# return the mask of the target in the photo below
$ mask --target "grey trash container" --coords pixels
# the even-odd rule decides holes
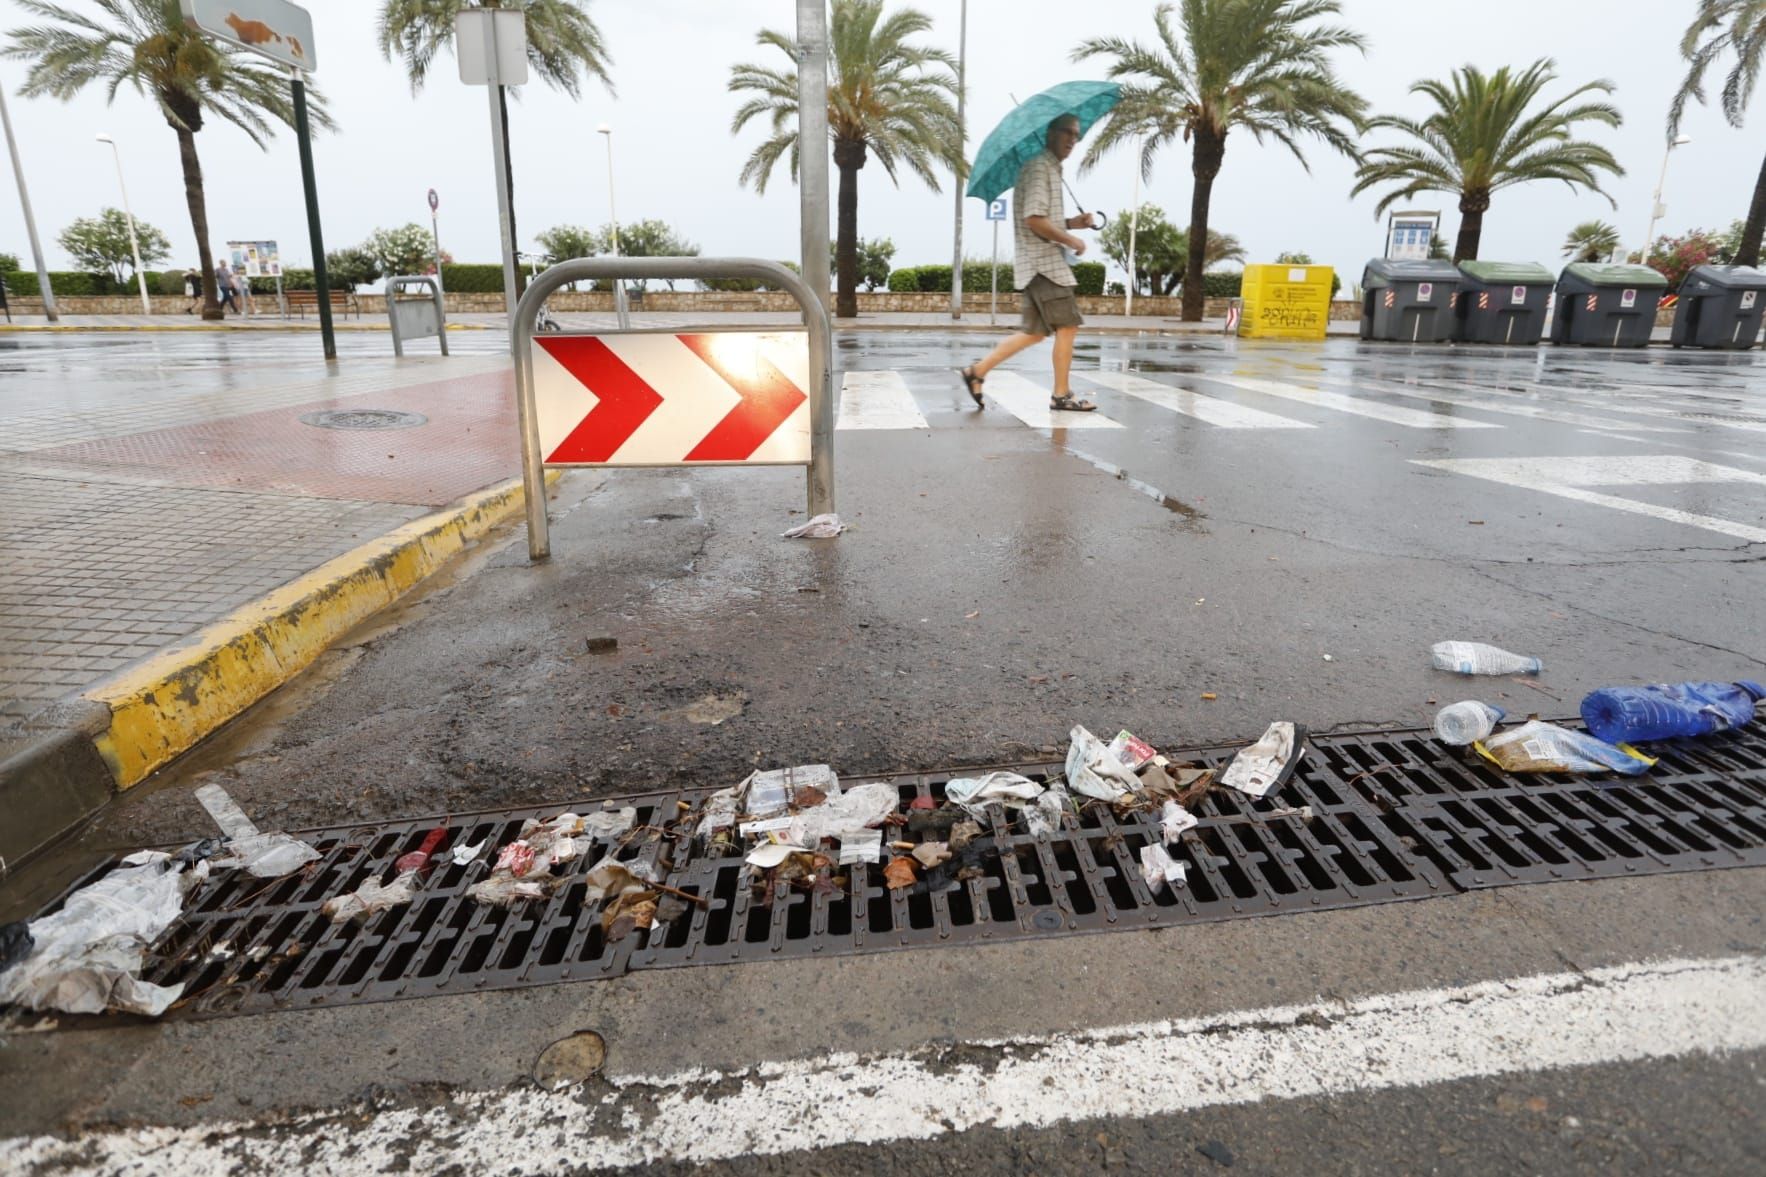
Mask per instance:
[[[1459,264],[1463,282],[1458,293],[1455,338],[1459,341],[1521,346],[1536,346],[1542,338],[1556,276],[1544,266],[1528,263],[1466,261]]]
[[[1452,340],[1454,333],[1454,300],[1460,284],[1460,271],[1447,261],[1410,261],[1375,258],[1368,263],[1361,282],[1364,290],[1361,323],[1361,339],[1432,343]]]
[[[1692,270],[1682,284],[1671,336],[1671,345],[1742,350],[1751,349],[1759,339],[1766,310],[1766,272],[1747,267],[1701,265]]]
[[[1617,347],[1644,347],[1650,342],[1659,302],[1667,287],[1666,277],[1646,266],[1587,263],[1573,263],[1565,268],[1559,280],[1550,338],[1554,344]]]

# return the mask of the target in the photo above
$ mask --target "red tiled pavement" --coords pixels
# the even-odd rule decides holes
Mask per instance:
[[[453,379],[353,397],[326,400],[222,419],[33,451],[26,460],[31,467],[86,472],[99,478],[107,471],[126,472],[133,477],[180,486],[228,488],[302,496],[438,506],[520,472],[520,456],[512,373],[503,372]],[[319,428],[300,421],[302,414],[346,409],[387,409],[422,413],[429,422],[416,428],[363,431]]]

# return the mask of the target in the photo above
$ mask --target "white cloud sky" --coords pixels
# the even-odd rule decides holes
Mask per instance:
[[[592,83],[579,103],[538,85],[528,86],[512,113],[517,211],[526,249],[535,231],[563,222],[598,224],[607,220],[607,160],[597,123],[613,125],[620,219],[662,217],[711,254],[795,257],[798,239],[796,190],[782,171],[764,198],[738,186],[735,177],[762,134],[758,125],[733,138],[727,129],[738,99],[725,88],[733,61],[768,59],[753,40],[760,27],[794,29],[794,0],[590,0],[611,52],[617,100]],[[1505,0],[1346,0],[1344,19],[1369,36],[1369,53],[1343,59],[1342,72],[1378,109],[1421,113],[1408,83],[1470,61],[1488,69],[1553,55],[1565,85],[1609,77],[1627,123],[1618,133],[1595,129],[1629,171],[1609,187],[1620,206],[1550,183],[1499,192],[1485,222],[1483,257],[1556,263],[1568,228],[1595,216],[1617,223],[1629,247],[1641,241],[1662,156],[1664,112],[1682,71],[1677,49],[1691,0]],[[399,66],[382,60],[373,42],[378,0],[312,0],[320,69],[314,79],[343,128],[316,143],[327,249],[359,243],[373,228],[426,220],[425,191],[440,190],[442,244],[460,261],[495,261],[498,252],[485,92],[460,84],[452,58],[439,60],[424,91],[413,97]],[[53,237],[72,219],[119,202],[110,152],[93,138],[107,130],[121,143],[134,212],[170,234],[180,267],[195,257],[173,135],[149,100],[124,90],[109,107],[98,90],[68,102],[16,97],[25,65],[0,60],[41,233],[53,267],[69,264]],[[1255,260],[1298,248],[1354,278],[1383,242],[1372,196],[1350,201],[1351,166],[1318,146],[1309,176],[1284,150],[1235,135],[1214,191],[1212,224],[1241,238]],[[1150,0],[970,0],[968,45],[971,148],[1020,97],[1057,81],[1102,75],[1100,67],[1067,60],[1080,38],[1107,33],[1152,38]],[[309,257],[296,151],[291,131],[260,153],[240,131],[217,123],[199,134],[213,240],[277,238],[291,264]],[[1745,215],[1761,160],[1765,109],[1745,132],[1730,129],[1714,108],[1693,108],[1685,129],[1696,142],[1676,152],[1665,197],[1670,213],[1657,232],[1723,227]],[[893,238],[898,266],[950,260],[953,199],[905,175],[898,190],[874,163],[860,174],[860,234]],[[1133,167],[1123,154],[1073,183],[1087,205],[1115,212],[1129,205]],[[1142,196],[1186,221],[1191,189],[1187,153],[1163,156]],[[0,249],[29,258],[17,198],[9,182],[0,192]],[[935,41],[956,50],[958,0],[916,0],[936,21]],[[970,256],[986,256],[990,238],[980,202],[969,200],[965,233]],[[0,30],[26,24],[26,13],[10,0],[0,0]],[[1451,238],[1459,218],[1451,203],[1424,198],[1416,204],[1446,209],[1444,232]]]

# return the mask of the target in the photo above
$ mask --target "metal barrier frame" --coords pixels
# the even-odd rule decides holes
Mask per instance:
[[[569,260],[551,267],[533,279],[516,307],[510,339],[515,368],[530,560],[538,561],[550,558],[549,525],[535,399],[533,353],[534,323],[547,297],[569,282],[622,279],[695,280],[726,278],[755,278],[792,294],[802,311],[809,343],[811,457],[807,465],[808,508],[812,516],[835,511],[835,485],[833,447],[835,421],[832,372],[832,329],[828,312],[804,278],[774,261],[751,258],[662,257],[656,258],[607,257]],[[671,469],[712,463],[659,464]]]
[[[427,286],[434,303],[437,315],[438,329],[435,334],[439,341],[441,354],[445,356],[449,354],[446,315],[442,289],[437,277],[424,275],[420,276],[388,276],[383,289],[396,357],[403,357],[405,337],[401,329],[396,303],[398,291],[409,286]],[[429,336],[426,332],[411,338],[423,338]]]

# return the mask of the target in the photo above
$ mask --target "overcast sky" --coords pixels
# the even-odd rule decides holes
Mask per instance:
[[[797,192],[782,170],[764,198],[738,186],[736,175],[763,135],[758,125],[734,138],[727,129],[738,100],[725,89],[733,61],[777,61],[753,43],[759,28],[794,29],[794,0],[590,0],[612,56],[617,99],[593,83],[578,103],[538,85],[526,87],[512,113],[517,213],[526,249],[535,231],[564,222],[601,224],[608,214],[608,164],[597,123],[613,125],[619,217],[665,219],[710,255],[796,256]],[[1407,85],[1470,61],[1488,69],[1554,56],[1565,86],[1604,77],[1615,82],[1625,127],[1591,134],[1612,148],[1629,173],[1610,185],[1617,212],[1600,197],[1545,183],[1499,192],[1485,221],[1482,257],[1557,263],[1567,229],[1588,217],[1612,220],[1630,248],[1641,242],[1663,153],[1663,119],[1682,71],[1676,48],[1693,0],[1481,0],[1344,0],[1345,20],[1366,33],[1370,51],[1341,60],[1341,74],[1379,110],[1422,114]],[[314,80],[342,127],[316,144],[326,248],[358,244],[373,228],[426,220],[425,191],[440,190],[442,245],[460,261],[495,261],[498,247],[485,91],[460,84],[452,58],[441,59],[418,96],[373,44],[377,0],[312,0],[319,68]],[[111,106],[97,89],[69,102],[16,97],[25,65],[0,60],[39,227],[53,268],[70,264],[53,239],[70,220],[119,202],[110,151],[93,138],[107,130],[120,142],[134,213],[169,233],[179,267],[196,258],[173,135],[149,99],[124,90]],[[1285,151],[1235,134],[1214,192],[1212,225],[1240,237],[1255,261],[1302,249],[1354,279],[1384,240],[1371,195],[1350,201],[1351,167],[1320,145],[1309,149],[1310,175]],[[1153,38],[1150,0],[969,0],[970,150],[1020,97],[1060,80],[1103,76],[1100,65],[1067,60],[1075,42],[1099,33]],[[264,153],[228,124],[212,124],[199,135],[213,240],[278,238],[289,265],[309,258],[294,137],[286,131]],[[1766,144],[1766,110],[1744,131],[1731,130],[1714,108],[1694,108],[1685,127],[1695,142],[1675,152],[1659,234],[1725,226],[1744,215]],[[953,198],[905,175],[898,190],[874,163],[860,174],[860,235],[894,239],[897,266],[950,260]],[[1129,206],[1134,169],[1124,154],[1073,180],[1082,201],[1112,212]],[[1191,188],[1187,152],[1160,158],[1142,197],[1186,222]],[[10,183],[0,190],[0,250],[29,257],[19,206]],[[935,20],[934,41],[956,51],[959,0],[916,0]],[[985,258],[991,242],[980,202],[967,201],[966,253]],[[17,28],[26,15],[12,0],[0,0],[1,29]],[[1424,198],[1416,205],[1443,208],[1450,240],[1459,220],[1451,202]]]

